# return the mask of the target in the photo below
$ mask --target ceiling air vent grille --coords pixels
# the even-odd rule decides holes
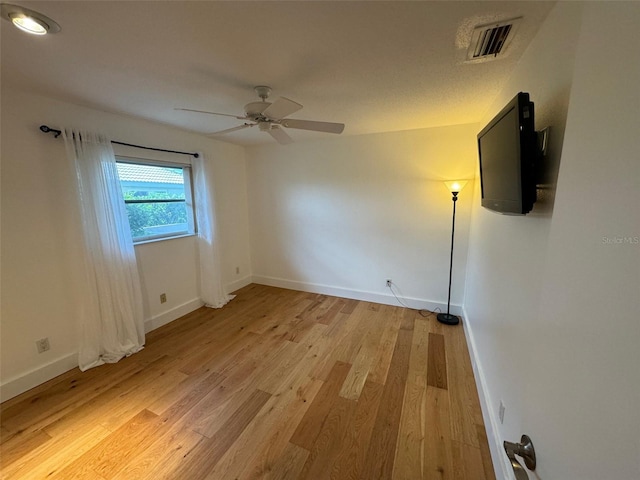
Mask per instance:
[[[471,42],[467,54],[467,61],[486,59],[494,59],[503,54],[514,36],[521,19],[521,18],[515,19],[488,25],[479,26],[474,29]]]

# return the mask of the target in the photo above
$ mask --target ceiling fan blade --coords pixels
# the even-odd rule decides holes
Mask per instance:
[[[322,122],[296,119],[285,119],[280,122],[281,125],[288,128],[292,128],[338,134],[343,132],[345,125],[341,123]]]
[[[289,144],[293,143],[293,139],[282,129],[276,125],[272,125],[270,129],[266,131],[279,143],[283,145]]]
[[[229,133],[243,129],[255,126],[255,124],[253,124],[245,123],[245,124],[220,131],[214,132],[207,135],[208,136],[217,136]]]
[[[263,115],[271,119],[279,120],[298,111],[304,107],[296,102],[295,102],[284,97],[279,97],[269,106],[262,112]]]
[[[244,120],[248,118],[240,116],[229,114],[221,113],[206,111],[192,109],[182,108],[174,108],[174,110],[193,112],[200,113],[215,115],[231,117],[237,119]]]

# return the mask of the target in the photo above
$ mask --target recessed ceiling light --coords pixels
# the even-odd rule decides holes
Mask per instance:
[[[19,6],[2,3],[1,8],[2,18],[12,22],[18,28],[28,33],[38,35],[44,35],[48,33],[56,33],[62,28],[54,21],[41,13]]]

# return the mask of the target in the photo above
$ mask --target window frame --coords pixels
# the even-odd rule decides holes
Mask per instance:
[[[115,155],[116,163],[120,163],[158,167],[178,168],[182,170],[185,199],[157,199],[135,200],[126,200],[124,197],[124,191],[121,183],[122,197],[126,207],[127,204],[160,203],[180,203],[184,202],[186,208],[187,220],[187,231],[169,233],[153,235],[149,235],[142,237],[134,237],[132,232],[132,241],[134,245],[186,237],[197,235],[198,230],[195,212],[195,207],[193,195],[193,176],[192,165],[188,163],[175,162],[169,161],[119,155]]]

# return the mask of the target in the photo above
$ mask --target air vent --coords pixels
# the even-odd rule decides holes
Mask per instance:
[[[509,44],[513,38],[522,17],[515,19],[476,27],[473,32],[472,39],[467,54],[467,61],[495,59],[504,54]]]

